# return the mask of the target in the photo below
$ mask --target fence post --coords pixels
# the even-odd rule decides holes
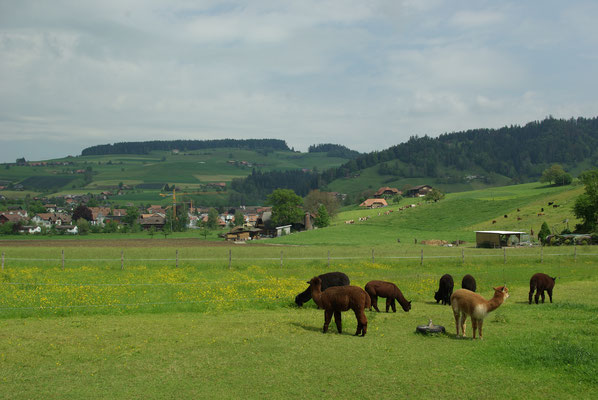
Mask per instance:
[[[280,258],[280,266],[283,267],[283,252],[281,249]]]
[[[422,248],[421,251],[421,255],[420,262],[420,266],[423,266],[424,252]]]
[[[543,250],[544,246],[542,244],[541,246],[541,263],[543,263]]]
[[[462,263],[466,262],[465,261],[464,248],[462,248]]]
[[[330,266],[330,250],[328,250],[328,269]]]
[[[507,261],[506,254],[506,247],[503,247],[503,255],[504,259],[504,263],[505,265]]]
[[[6,253],[2,252],[2,258],[1,256],[2,260],[1,264],[2,268],[2,271],[4,271],[4,262],[5,254]]]
[[[229,249],[229,269],[233,268],[232,267],[232,249]]]
[[[375,256],[374,249],[372,249],[372,263],[375,263]]]
[[[65,259],[64,254],[64,250],[63,248],[61,252],[62,254],[62,268],[64,271],[65,265]]]
[[[121,270],[124,270],[124,250],[121,250]]]

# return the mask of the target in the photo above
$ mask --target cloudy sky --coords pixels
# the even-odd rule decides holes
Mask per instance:
[[[380,150],[404,141],[412,135],[430,135],[481,127],[496,128],[546,118],[594,117],[598,115],[598,30],[596,1],[490,1],[426,0],[168,1],[150,0],[54,1],[0,0],[0,162],[14,162],[17,157],[35,160],[79,154],[83,148],[98,144],[161,139],[278,138],[304,152],[311,143],[339,143],[360,151]]]

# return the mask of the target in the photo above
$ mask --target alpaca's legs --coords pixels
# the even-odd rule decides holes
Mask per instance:
[[[545,292],[543,289],[541,295],[542,303],[546,302],[545,301]]]
[[[341,311],[334,311],[334,318],[337,329],[339,334],[342,333],[342,324],[341,315]]]
[[[479,320],[478,322],[479,338],[481,340],[483,339],[482,334],[483,320]]]
[[[550,289],[549,288],[548,293],[550,299],[551,304],[552,302],[552,289]]]
[[[537,304],[539,303],[540,291],[538,288],[536,291],[536,293],[534,297],[535,303]]]
[[[378,306],[377,301],[378,303],[378,296],[376,295],[371,295],[371,302],[372,308],[373,306],[376,311],[376,312],[380,312]],[[370,309],[371,311],[371,306]]]
[[[458,311],[454,310],[453,310],[455,322],[456,330],[456,336],[459,336],[459,331],[460,327],[459,322],[459,315]]]
[[[467,314],[464,312],[461,313],[460,321],[462,336],[465,337],[466,335],[466,326],[465,321],[466,323]]]
[[[396,312],[395,298],[390,297],[386,299],[386,312],[389,312],[389,309],[392,308],[393,312]]]
[[[530,283],[529,300],[529,304],[533,303],[532,302],[532,297],[535,290],[535,285],[531,284]]]
[[[475,341],[476,336],[476,332],[478,328],[478,320],[472,317],[471,319],[473,332],[473,338]]]
[[[332,318],[333,311],[325,310],[325,322],[323,328],[323,333],[326,333],[328,330],[329,324]]]

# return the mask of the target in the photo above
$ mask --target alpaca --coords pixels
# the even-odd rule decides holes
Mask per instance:
[[[325,309],[325,320],[322,333],[326,333],[333,314],[337,327],[338,333],[342,333],[342,329],[341,312],[351,309],[354,311],[357,321],[357,329],[355,335],[365,336],[367,329],[367,319],[364,310],[371,307],[371,300],[368,294],[362,288],[355,286],[339,286],[331,287],[322,293],[321,288],[321,279],[318,277],[313,277],[310,282],[311,295],[315,303],[321,308]]]
[[[476,288],[476,283],[475,279],[472,275],[468,274],[467,274],[463,277],[462,282],[462,288],[467,289],[473,292],[475,292],[477,287]]]
[[[393,312],[396,312],[395,300],[399,302],[404,311],[407,312],[411,309],[411,302],[406,300],[399,288],[394,283],[376,280],[375,280],[368,282],[365,286],[365,290],[369,295],[371,299],[371,304],[377,312],[380,312],[377,305],[377,300],[378,296],[386,298],[386,313],[392,307]]]
[[[530,280],[529,304],[533,303],[532,302],[532,296],[535,289],[536,291],[534,298],[537,305],[540,295],[542,299],[543,304],[545,300],[545,296],[544,291],[547,291],[549,296],[550,301],[552,304],[552,294],[555,283],[556,277],[551,277],[546,274],[542,273],[535,273]]]
[[[451,304],[451,296],[453,292],[454,282],[452,277],[450,274],[446,274],[441,277],[439,284],[439,290],[435,293],[434,297],[437,304],[440,300],[442,305]]]
[[[505,285],[494,289],[495,292],[493,298],[489,300],[484,299],[482,296],[466,289],[459,289],[452,294],[451,299],[451,303],[454,315],[456,327],[456,334],[458,337],[460,331],[465,338],[465,322],[468,315],[471,317],[473,329],[473,339],[476,339],[476,329],[479,333],[479,338],[482,339],[482,333],[483,319],[492,311],[496,310],[509,296],[508,289]]]
[[[347,275],[341,272],[329,272],[318,276],[322,280],[321,289],[323,291],[330,287],[337,286],[345,286],[350,284],[350,281]],[[308,285],[308,288],[303,292],[297,295],[295,299],[295,303],[300,307],[311,299],[311,289]]]

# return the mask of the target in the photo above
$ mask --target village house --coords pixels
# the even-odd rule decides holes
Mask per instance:
[[[408,197],[423,197],[433,190],[433,188],[429,185],[420,185],[411,188],[407,190],[406,195]]]
[[[138,221],[142,229],[148,230],[152,227],[161,230],[164,226],[166,222],[166,218],[158,214],[143,214],[139,217]]]
[[[39,213],[34,216],[31,220],[31,222],[37,225],[46,227],[47,228],[54,226],[66,225],[71,224],[72,220],[71,216],[61,213]]]
[[[399,190],[395,188],[387,187],[382,187],[374,194],[374,198],[378,198],[391,197],[402,194],[403,193]]]
[[[15,214],[4,213],[0,213],[0,224],[4,224],[8,222],[14,223],[18,223],[25,220],[21,215]]]
[[[359,205],[360,207],[373,208],[387,207],[389,205],[388,204],[385,199],[381,198],[372,198],[366,200]]]
[[[105,223],[106,218],[110,215],[110,208],[104,207],[89,207],[92,213],[92,219],[91,223],[92,225],[96,225],[103,226]]]

